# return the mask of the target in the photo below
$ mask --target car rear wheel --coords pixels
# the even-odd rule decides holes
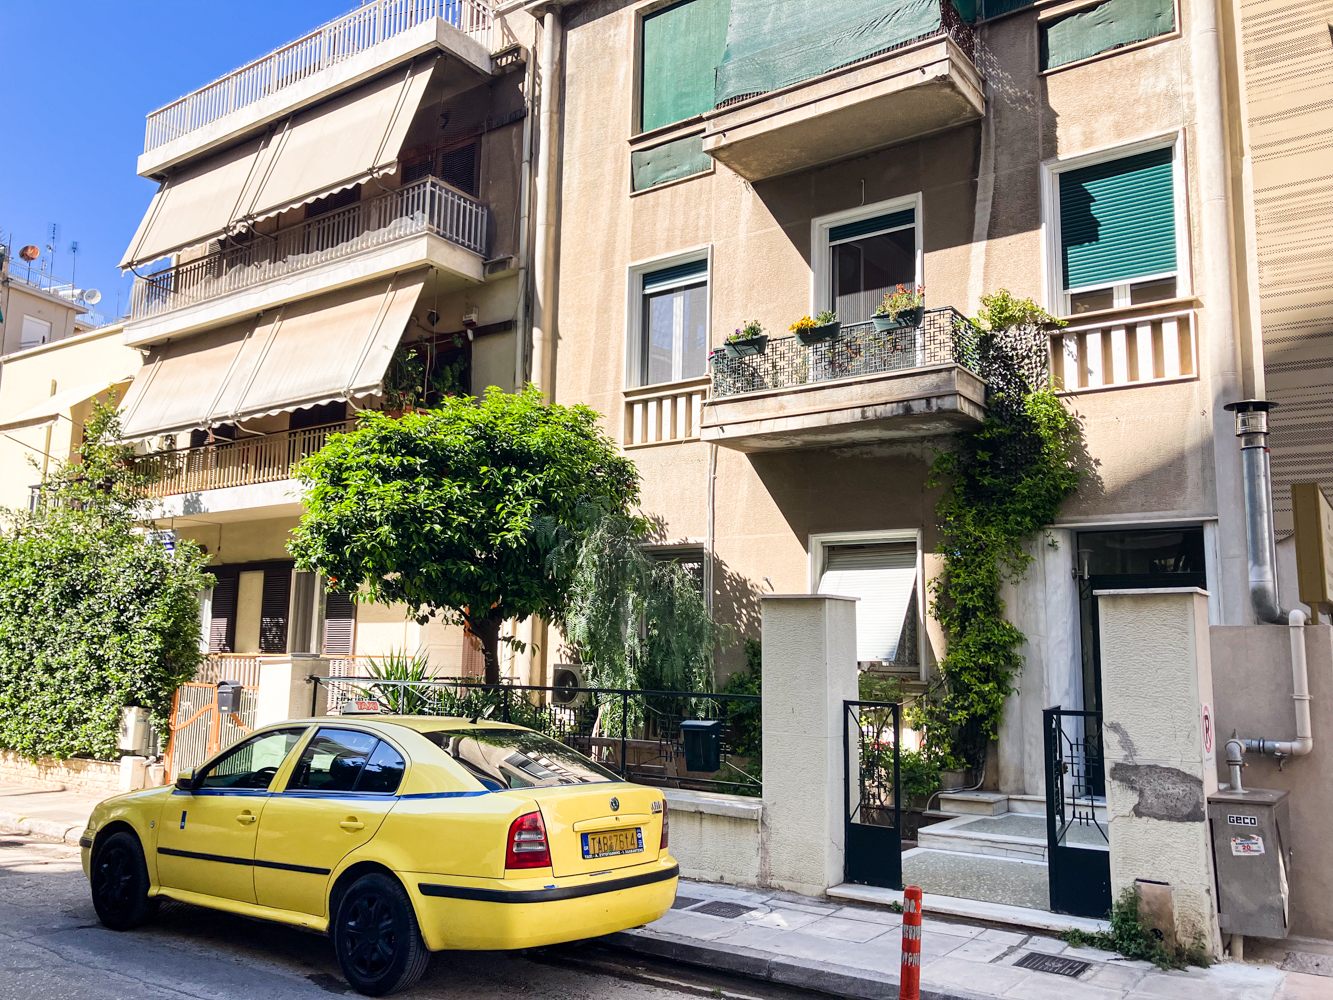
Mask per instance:
[[[430,953],[424,945],[409,897],[399,882],[387,874],[373,873],[359,878],[342,898],[333,930],[334,945],[340,966],[348,982],[360,993],[371,996],[384,996],[410,987],[422,976],[429,962]]]
[[[91,863],[91,886],[94,908],[102,924],[116,931],[129,930],[145,922],[152,914],[156,900],[148,898],[150,883],[142,848],[135,834],[123,831],[114,834],[98,845]]]

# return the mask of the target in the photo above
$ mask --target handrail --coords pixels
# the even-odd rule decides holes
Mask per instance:
[[[130,318],[136,320],[188,306],[278,277],[340,259],[374,247],[429,232],[484,257],[488,214],[485,204],[430,176],[415,182],[306,221],[271,235],[253,234],[250,240],[136,279],[133,287]]]
[[[148,496],[164,497],[215,489],[280,481],[290,478],[292,466],[321,449],[332,434],[350,431],[355,425],[354,420],[339,423],[287,431],[145,456],[136,460],[136,464],[158,463],[161,476],[145,489]]]
[[[493,16],[488,0],[372,0],[362,6],[150,113],[147,117],[144,150],[148,152],[333,65],[429,20],[441,18],[491,51]]]

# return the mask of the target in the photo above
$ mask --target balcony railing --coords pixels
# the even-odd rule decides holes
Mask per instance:
[[[944,364],[970,365],[975,345],[971,327],[958,311],[948,307],[926,311],[920,327],[877,332],[872,322],[843,326],[837,339],[804,346],[791,336],[769,340],[764,355],[730,358],[722,348],[714,351],[711,357],[713,399],[764,390],[790,388],[814,383]]]
[[[1175,309],[1128,317],[1118,321],[1105,319],[1091,323],[1074,321],[1051,336],[1052,381],[1057,390],[1074,391],[1169,380],[1197,376],[1198,370],[1191,309]]]
[[[108,325],[115,321],[115,317],[94,308],[84,297],[89,290],[76,288],[72,282],[66,281],[40,269],[35,272],[26,263],[9,258],[4,267],[9,280],[58,296],[81,310],[75,319],[81,324],[97,327]],[[0,259],[5,256],[0,247]]]
[[[243,486],[287,480],[296,463],[320,450],[332,434],[350,431],[355,423],[347,422],[258,436],[147,456],[138,460],[146,465],[156,465],[159,476],[147,489],[149,496],[164,497],[237,486]]]
[[[625,446],[655,444],[698,439],[703,405],[708,397],[709,384],[701,379],[660,386],[652,386],[626,391],[623,442]]]
[[[373,0],[356,9],[148,115],[144,150],[149,151],[279,91],[431,19],[441,18],[484,46],[490,52],[493,16],[488,0]]]
[[[484,256],[485,249],[487,206],[431,177],[419,181],[270,235],[253,234],[249,241],[135,280],[130,319],[137,320],[184,307],[394,241],[428,232]]]

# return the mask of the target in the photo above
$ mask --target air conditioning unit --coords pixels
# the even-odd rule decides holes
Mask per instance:
[[[555,664],[552,674],[552,686],[555,690],[551,694],[551,702],[555,707],[576,708],[583,704],[588,698],[588,685],[582,666],[574,664]]]

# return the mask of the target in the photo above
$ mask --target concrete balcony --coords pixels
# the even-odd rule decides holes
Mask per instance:
[[[972,31],[962,23],[949,24],[948,18],[937,34],[783,89],[751,97],[707,114],[703,150],[749,181],[759,181],[835,162],[959,127],[982,118],[986,110],[983,81],[971,57]],[[943,5],[956,21],[950,2]]]
[[[856,445],[939,436],[981,423],[985,415],[985,383],[966,366],[971,356],[971,339],[962,317],[952,308],[928,311],[920,327],[878,333],[870,323],[844,328],[838,339],[806,347],[790,336],[770,341],[763,355],[733,358],[720,351],[712,355],[713,392],[703,407],[700,438],[744,453]]]

